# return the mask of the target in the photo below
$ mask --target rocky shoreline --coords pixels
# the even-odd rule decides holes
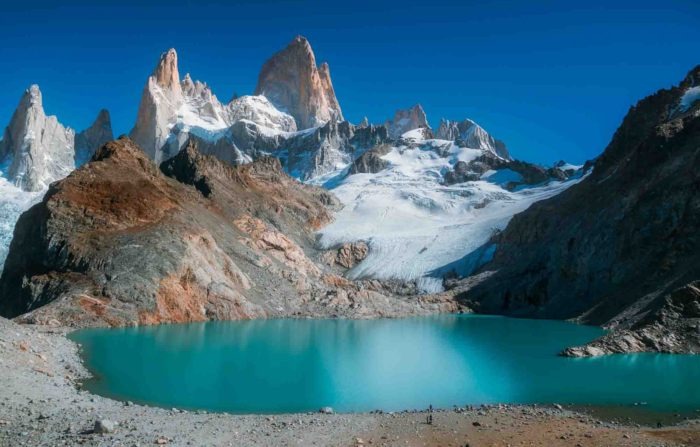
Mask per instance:
[[[679,420],[677,425],[659,428],[640,425],[627,420],[605,422],[585,413],[556,406],[550,407],[510,405],[458,408],[433,412],[433,424],[425,423],[428,414],[425,410],[394,413],[323,414],[239,415],[157,408],[115,401],[80,390],[80,381],[89,375],[80,360],[77,346],[66,337],[70,329],[59,327],[22,325],[0,318],[0,374],[4,378],[0,391],[0,445],[56,446],[61,445],[125,445],[132,446],[159,445],[178,446],[201,445],[223,446],[230,445],[310,445],[333,446],[384,445],[516,445],[527,444],[559,446],[583,445],[675,446],[700,444],[700,419]]]

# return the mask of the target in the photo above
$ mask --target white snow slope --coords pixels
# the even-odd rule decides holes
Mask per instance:
[[[680,101],[680,108],[683,112],[688,110],[695,102],[700,100],[700,86],[698,86],[687,89]]]
[[[484,246],[495,231],[503,229],[514,215],[524,210],[534,202],[556,195],[581,179],[576,179],[565,182],[555,182],[511,192],[498,185],[516,173],[488,171],[479,181],[446,186],[442,184],[443,175],[459,160],[468,162],[482,154],[482,150],[461,148],[446,140],[425,140],[409,132],[403,138],[412,138],[413,144],[395,148],[383,158],[391,164],[388,168],[376,174],[357,174],[349,176],[332,189],[344,205],[331,224],[319,232],[319,243],[324,248],[330,248],[346,242],[366,241],[370,248],[367,258],[347,273],[350,278],[366,278],[415,280],[424,292],[442,291],[442,276],[452,270],[465,276],[489,259],[495,247]]]

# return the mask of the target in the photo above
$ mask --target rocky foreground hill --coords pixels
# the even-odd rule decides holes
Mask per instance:
[[[123,137],[100,148],[91,161],[51,187],[41,202],[24,213],[18,222],[0,283],[0,314],[11,317],[22,315],[19,321],[73,326],[155,324],[159,323],[286,316],[395,316],[458,310],[453,301],[425,298],[408,300],[396,296],[376,281],[350,282],[338,275],[359,251],[345,245],[323,253],[313,248],[313,232],[332,220],[331,211],[338,201],[328,192],[317,187],[303,185],[287,176],[275,158],[264,158],[236,168],[209,156],[200,155],[192,143],[159,168],[130,139]]]
[[[695,97],[700,81],[700,66],[693,69],[677,87],[661,90],[632,107],[606,149],[594,162],[589,177],[553,198],[533,204],[527,211],[515,216],[505,230],[490,241],[496,247],[492,261],[482,267],[478,275],[463,281],[452,291],[462,302],[480,312],[543,318],[570,319],[615,329],[612,333],[584,347],[569,349],[564,354],[575,356],[637,351],[700,352],[700,152],[700,104]]]

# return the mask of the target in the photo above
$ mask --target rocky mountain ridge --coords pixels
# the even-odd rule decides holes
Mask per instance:
[[[20,217],[0,282],[0,314],[13,317],[22,315],[19,321],[82,326],[105,325],[113,326],[222,319],[241,319],[280,316],[393,316],[457,310],[452,301],[408,300],[397,297],[378,283],[351,283],[320,262],[323,253],[313,249],[313,232],[331,220],[331,211],[337,202],[332,195],[322,189],[298,183],[283,173],[277,159],[263,158],[237,168],[199,153],[192,143],[158,169],[132,141],[125,137],[102,146],[90,162],[53,185],[42,201]]]
[[[630,110],[605,150],[592,164],[592,171],[586,179],[559,195],[535,204],[514,218],[505,230],[491,240],[495,247],[493,260],[485,265],[478,276],[466,280],[456,295],[479,312],[577,320],[612,328],[614,332],[587,347],[566,351],[571,355],[587,355],[631,351],[697,352],[700,348],[700,320],[696,311],[699,305],[696,282],[700,276],[698,227],[700,222],[700,101],[690,99],[700,77],[700,67],[695,67],[677,87],[662,90],[640,101]]]
[[[136,123],[130,135],[158,164],[175,155],[191,137],[196,139],[200,151],[234,164],[247,163],[261,156],[271,155],[281,159],[286,172],[305,181],[317,179],[318,184],[349,167],[352,162],[372,147],[398,140],[405,132],[424,127],[433,137],[424,109],[418,104],[407,110],[398,110],[394,118],[381,125],[371,125],[366,119],[357,126],[345,121],[333,88],[327,64],[316,65],[315,55],[307,39],[298,35],[287,47],[274,55],[263,65],[254,95],[233,98],[228,104],[221,103],[205,83],[193,81],[188,74],[180,81],[177,52],[172,49],[162,55],[144,89]],[[460,141],[461,145],[485,149],[509,160],[505,146],[472,121],[467,120],[459,123],[472,123],[471,130],[463,128],[461,133],[444,131],[442,138]]]

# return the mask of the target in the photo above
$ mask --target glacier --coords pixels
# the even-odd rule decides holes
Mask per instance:
[[[448,185],[443,183],[443,175],[458,161],[470,162],[482,154],[484,150],[456,146],[452,141],[423,138],[420,129],[404,134],[397,145],[382,158],[389,162],[389,167],[375,174],[355,174],[336,181],[331,190],[345,206],[337,213],[333,222],[318,233],[318,242],[322,248],[329,249],[348,242],[365,241],[369,247],[368,256],[346,274],[352,279],[369,278],[414,281],[423,292],[437,292],[442,290],[443,276],[452,272],[465,276],[485,262],[494,250],[486,245],[493,234],[503,229],[514,215],[524,210],[534,202],[554,196],[579,181],[581,176],[565,181],[550,181],[545,184],[509,191],[502,185],[519,174],[507,169],[485,172],[480,180]],[[326,178],[326,184],[333,184]]]

